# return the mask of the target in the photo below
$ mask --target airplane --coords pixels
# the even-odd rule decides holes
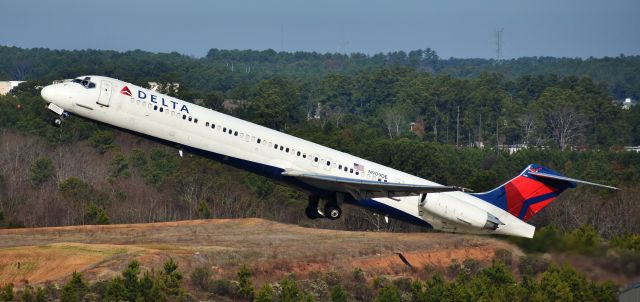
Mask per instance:
[[[568,188],[575,188],[577,183],[617,189],[613,187],[570,178],[543,166],[531,164],[511,180],[490,191],[482,193],[467,193],[463,188],[443,185],[336,150],[138,86],[109,77],[88,75],[45,86],[40,94],[56,115],[52,120],[53,125],[60,127],[65,119],[72,115],[92,120],[148,138],[177,148],[180,156],[187,152],[205,157],[267,177],[278,183],[296,188],[309,195],[305,213],[308,218],[340,219],[342,212],[341,206],[345,203],[363,207],[383,215],[414,224],[447,232],[478,234],[497,234],[532,238],[536,228],[526,222]]]

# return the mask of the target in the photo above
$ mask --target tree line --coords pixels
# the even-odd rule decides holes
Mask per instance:
[[[178,264],[170,258],[157,273],[144,269],[139,262],[133,261],[117,276],[106,280],[89,283],[76,271],[60,290],[50,284],[44,287],[23,286],[17,291],[11,283],[0,287],[0,301],[20,301],[35,302],[57,300],[65,302],[86,301],[196,301],[204,299],[220,301],[292,302],[303,301],[323,301],[344,302],[348,301],[415,302],[477,300],[508,301],[616,301],[617,287],[611,283],[591,281],[570,267],[554,264],[532,266],[527,263],[519,279],[512,273],[512,268],[499,260],[494,260],[488,267],[475,260],[467,260],[462,263],[455,261],[444,271],[424,267],[420,271],[421,277],[415,278],[403,277],[391,278],[378,276],[368,277],[363,270],[356,268],[349,274],[312,272],[304,279],[291,274],[275,282],[264,282],[260,287],[254,284],[251,267],[241,264],[234,279],[214,278],[209,267],[197,266],[187,279],[178,269]]]

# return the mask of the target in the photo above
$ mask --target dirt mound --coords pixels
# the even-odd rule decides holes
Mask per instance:
[[[140,261],[143,267],[151,269],[157,268],[170,257],[178,261],[181,270],[188,275],[196,266],[207,266],[212,268],[218,277],[232,277],[240,264],[246,263],[254,267],[258,279],[273,280],[293,272],[304,275],[312,271],[350,271],[358,267],[372,274],[402,274],[412,272],[411,266],[422,269],[426,264],[432,267],[446,267],[454,260],[476,259],[482,262],[489,262],[494,256],[495,249],[508,249],[516,257],[522,254],[518,249],[504,242],[487,237],[436,233],[390,233],[354,232],[305,228],[258,219],[217,219],[143,224],[131,224],[100,226],[81,226],[0,230],[0,284],[8,282],[38,284],[65,280],[74,271],[80,271],[91,280],[102,280],[111,277],[119,272],[133,259]],[[403,256],[409,264],[405,263],[398,254]]]

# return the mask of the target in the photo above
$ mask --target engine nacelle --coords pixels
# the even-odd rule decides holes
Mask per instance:
[[[428,194],[421,207],[430,214],[448,222],[463,226],[487,230],[496,230],[501,225],[505,225],[498,218],[486,211],[464,201],[447,194]]]

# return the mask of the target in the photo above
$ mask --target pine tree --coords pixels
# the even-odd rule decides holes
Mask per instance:
[[[237,276],[240,288],[240,294],[243,298],[247,299],[252,300],[254,296],[254,289],[251,278],[252,276],[252,272],[250,268],[245,264],[243,264],[237,273]]]
[[[81,274],[77,272],[73,272],[72,277],[64,286],[62,290],[61,299],[62,302],[69,302],[82,301],[88,289],[87,285],[85,283],[82,278]]]

